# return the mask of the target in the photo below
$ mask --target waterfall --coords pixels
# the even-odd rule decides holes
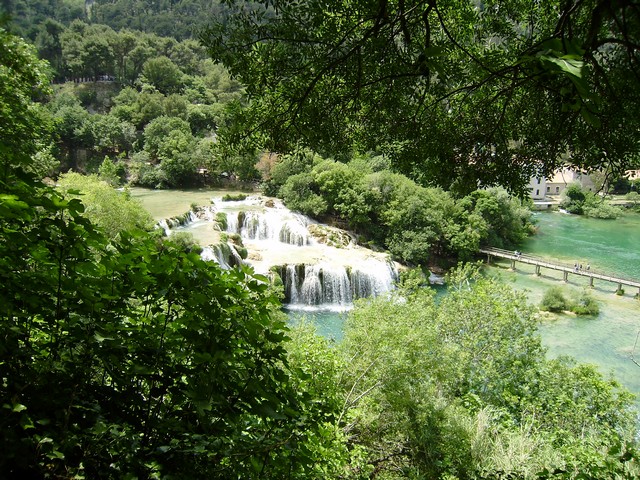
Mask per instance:
[[[302,296],[300,289],[301,286],[299,280],[298,269],[304,266],[290,265],[286,265],[285,270],[280,273],[282,279],[285,291],[285,296],[289,301],[291,303],[299,303]]]
[[[394,282],[397,278],[397,272],[393,264],[387,261],[369,260],[366,269],[344,267],[325,264],[309,265],[287,265],[279,269],[285,289],[285,301],[292,307],[317,306],[333,309],[344,309],[350,307],[354,299],[380,295],[391,290]]]
[[[227,243],[222,243],[205,247],[204,248],[200,255],[203,260],[212,261],[220,265],[220,267],[227,270],[232,268],[234,266],[242,265],[244,262],[234,246],[234,245]]]
[[[286,304],[292,309],[323,309],[344,311],[352,307],[354,300],[365,297],[378,296],[392,290],[398,275],[394,263],[390,261],[389,256],[356,246],[355,237],[340,229],[315,222],[308,217],[289,211],[279,200],[250,196],[244,200],[232,201],[212,200],[213,205],[208,207],[195,207],[193,212],[164,221],[169,230],[177,220],[186,229],[207,238],[213,244],[203,249],[202,258],[218,263],[222,268],[227,269],[244,263],[239,253],[240,251],[258,274],[271,275],[276,272],[282,282]],[[220,229],[224,230],[229,241],[220,238]],[[202,227],[207,223],[211,224],[210,230]]]
[[[306,266],[304,278],[301,288],[301,300],[308,305],[318,305],[323,303],[323,284],[321,277],[323,273],[321,267],[317,266]]]
[[[282,209],[270,209],[264,212],[254,211],[241,211],[237,215],[227,214],[227,232],[240,234],[243,239],[254,240],[274,241],[296,246],[303,246],[311,244],[311,238],[307,230],[307,226],[310,222],[308,218]]]
[[[230,233],[240,233],[239,230],[238,223],[238,218],[242,212],[239,213],[234,215],[235,214],[227,214],[227,227],[226,231]]]
[[[351,276],[351,283],[352,293],[354,298],[361,298],[380,295],[391,290],[395,281],[398,277],[398,273],[394,264],[389,261],[384,262],[376,260],[368,260],[365,265],[361,265],[358,269],[353,270]]]
[[[190,210],[180,215],[160,220],[157,225],[164,230],[166,235],[170,236],[172,230],[181,227],[185,227],[200,220],[212,221],[214,217],[213,207],[207,206],[205,207],[199,207],[195,210]]]
[[[166,219],[163,219],[158,222],[158,227],[162,228],[165,233],[166,236],[170,236],[171,234],[171,229]]]

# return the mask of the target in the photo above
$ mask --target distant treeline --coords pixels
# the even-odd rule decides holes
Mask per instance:
[[[76,19],[106,25],[116,30],[125,29],[133,29],[161,36],[169,36],[179,40],[192,39],[211,18],[223,16],[224,8],[218,0],[161,0],[157,1],[143,0],[60,0],[5,0],[2,11],[12,16],[15,23],[14,32],[32,41],[40,34],[42,22],[51,19],[66,25]]]

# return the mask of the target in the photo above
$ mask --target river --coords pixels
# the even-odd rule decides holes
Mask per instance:
[[[600,314],[596,317],[581,318],[569,315],[552,315],[542,321],[539,331],[550,356],[569,355],[581,361],[596,364],[604,374],[611,374],[634,393],[640,395],[640,367],[633,362],[634,346],[640,331],[640,301],[633,298],[635,291],[627,291],[623,297],[614,294],[617,285],[596,281],[594,289],[590,290],[600,304]],[[522,246],[523,253],[549,258],[572,265],[576,263],[590,264],[592,269],[634,278],[640,278],[640,215],[629,215],[617,220],[599,220],[558,213],[539,212],[535,214],[539,231]],[[532,267],[518,264],[515,272],[510,271],[508,262],[497,262],[486,270],[489,274],[498,276],[515,288],[526,292],[531,303],[538,304],[549,286],[560,285],[568,291],[588,288],[588,279],[570,275],[568,285],[564,284],[561,273],[543,270],[540,278],[535,275]],[[156,191],[134,188],[132,192],[157,220],[181,214],[189,210],[191,204],[208,205],[215,192],[203,190],[193,191]],[[317,324],[319,333],[336,340],[341,338],[345,313],[331,312],[305,312],[290,310],[291,319],[306,315],[312,317]],[[640,341],[635,351],[636,360],[640,362]]]
[[[542,320],[539,329],[542,339],[550,357],[565,355],[571,356],[580,361],[597,365],[603,374],[611,375],[639,397],[638,405],[640,406],[640,367],[633,362],[632,354],[640,364],[640,338],[634,353],[634,347],[640,331],[640,301],[634,298],[636,289],[628,289],[623,297],[615,294],[617,284],[595,281],[594,288],[588,290],[600,303],[600,314],[596,317],[577,317],[573,315],[549,315]],[[600,220],[559,213],[534,213],[538,228],[537,234],[528,239],[522,249],[523,253],[539,256],[566,264],[589,264],[594,271],[601,271],[626,277],[640,279],[640,215],[631,215],[615,220]],[[499,261],[486,268],[487,273],[498,277],[518,290],[524,291],[532,304],[539,304],[546,290],[552,286],[561,286],[567,294],[580,291],[589,286],[587,278],[571,275],[567,284],[563,282],[562,273],[543,269],[539,277],[535,275],[534,267],[517,263],[516,272],[510,270],[510,261]],[[342,337],[341,326],[345,315],[328,312],[314,315],[320,333],[338,340]]]
[[[640,367],[634,363],[632,356],[640,363],[640,339],[634,349],[640,330],[640,301],[634,297],[638,290],[628,288],[623,297],[614,294],[618,285],[595,280],[594,288],[589,290],[600,304],[600,314],[596,317],[576,317],[572,315],[552,315],[541,323],[539,331],[550,356],[569,355],[581,361],[598,365],[603,373],[612,375],[633,392],[640,395]],[[522,246],[523,253],[554,259],[567,264],[590,264],[591,269],[640,280],[640,215],[631,214],[615,220],[602,220],[558,213],[535,213],[539,231]],[[553,285],[561,285],[567,291],[588,288],[588,279],[570,274],[568,285],[563,284],[562,273],[543,269],[541,277],[536,277],[532,267],[518,264],[515,273],[510,271],[504,263],[490,269],[516,288],[527,292],[529,300],[535,304],[539,303],[546,289]]]

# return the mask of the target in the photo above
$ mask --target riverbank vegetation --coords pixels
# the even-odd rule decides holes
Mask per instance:
[[[559,207],[573,214],[584,215],[588,217],[606,219],[614,219],[621,215],[623,212],[620,208],[610,204],[602,197],[590,191],[584,189],[578,184],[575,183],[568,186],[563,193],[563,197]]]
[[[551,287],[545,293],[540,304],[540,310],[558,313],[569,311],[579,315],[596,316],[599,312],[599,307],[597,301],[585,290],[579,293],[571,292],[569,299],[564,290],[560,287]]]
[[[265,193],[281,197],[289,208],[351,229],[360,235],[362,243],[387,249],[400,262],[416,265],[427,265],[431,260],[448,258],[471,259],[482,244],[511,249],[516,248],[533,230],[530,211],[527,203],[509,196],[506,191],[497,188],[478,190],[459,199],[441,189],[420,186],[405,176],[391,171],[384,156],[359,156],[346,163],[323,158],[308,151],[301,151],[294,154],[283,156],[262,169]]]
[[[463,267],[451,276],[449,294],[436,302],[433,292],[422,287],[359,303],[347,322],[344,342],[333,347],[306,327],[288,329],[268,281],[245,267],[225,270],[202,260],[185,239],[177,242],[147,230],[147,219],[134,216],[121,229],[103,220],[90,195],[76,197],[95,177],[64,176],[59,190],[40,181],[50,166],[32,160],[53,147],[69,152],[103,127],[85,130],[86,122],[62,121],[92,115],[68,97],[44,108],[37,101],[51,94],[46,64],[38,59],[34,48],[0,27],[0,285],[0,423],[5,441],[0,456],[1,478],[353,478],[636,478],[638,474],[635,412],[628,392],[590,367],[564,359],[547,361],[538,336],[533,309],[507,286],[478,276],[472,267]],[[412,240],[430,240],[440,214],[432,205],[475,220],[489,229],[502,209],[500,191],[471,194],[457,204],[440,190],[424,189],[382,168],[360,175],[352,166],[321,159],[307,174],[316,209],[326,204],[323,214],[339,215],[362,230],[367,195],[380,194],[385,241],[403,255]],[[149,133],[137,138],[141,165],[153,166],[153,181],[168,173],[194,144],[183,122],[157,115]],[[98,174],[117,184],[117,157]],[[135,205],[124,194],[111,208],[126,213]],[[411,231],[407,217],[421,221]],[[278,188],[286,195],[289,176]],[[56,144],[49,136],[52,130],[60,135]],[[88,188],[102,193],[100,182]],[[144,88],[124,95],[144,95]],[[406,238],[396,228],[412,233]]]

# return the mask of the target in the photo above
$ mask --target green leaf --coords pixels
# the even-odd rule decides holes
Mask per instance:
[[[541,55],[540,57],[541,61],[548,62],[557,67],[560,71],[578,78],[581,78],[583,73],[584,63],[581,59],[573,56],[568,56],[558,57],[546,55]]]
[[[601,126],[601,122],[599,118],[593,114],[590,110],[584,107],[580,109],[580,113],[583,119],[590,125],[596,128],[598,128]]]

